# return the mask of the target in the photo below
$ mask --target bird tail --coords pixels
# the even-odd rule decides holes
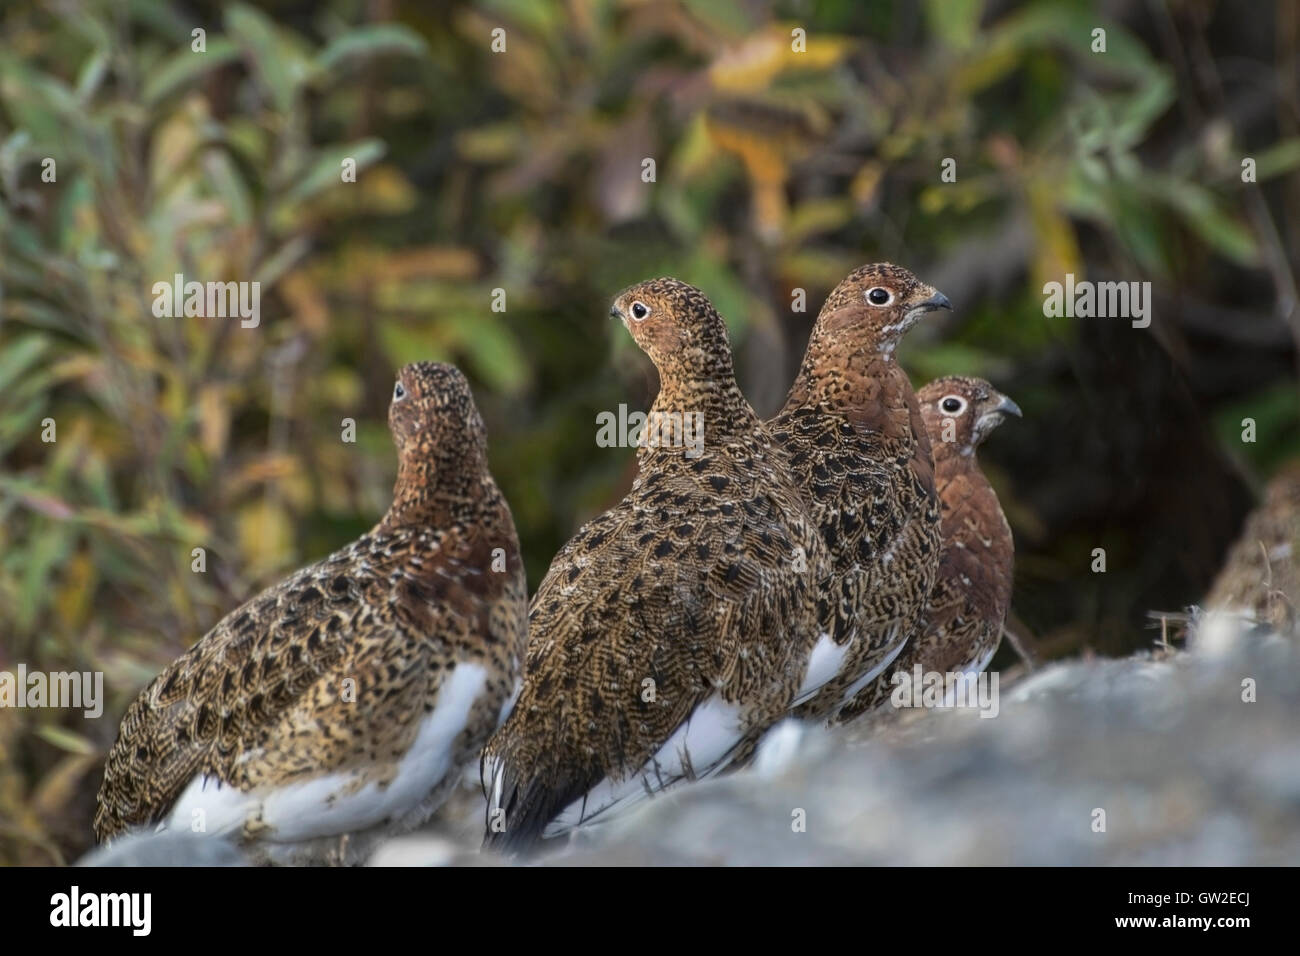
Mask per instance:
[[[572,794],[543,785],[535,771],[526,776],[520,761],[496,750],[489,745],[485,750],[480,765],[480,778],[487,800],[487,807],[483,848],[512,856],[527,855],[539,849],[546,826],[582,791]]]

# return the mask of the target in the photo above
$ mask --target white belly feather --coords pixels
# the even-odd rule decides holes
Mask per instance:
[[[258,836],[270,842],[295,842],[364,830],[387,821],[397,822],[418,811],[452,768],[453,747],[486,683],[486,670],[478,664],[459,663],[443,684],[434,710],[424,717],[412,746],[400,762],[396,776],[385,785],[373,780],[357,787],[358,771],[335,772],[277,788],[245,792],[207,777],[197,776],[185,788],[167,819],[166,828],[181,830],[197,829],[202,821],[202,832],[217,834],[241,828],[246,821],[259,819],[268,829]]]

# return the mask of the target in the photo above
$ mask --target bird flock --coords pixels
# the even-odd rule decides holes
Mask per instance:
[[[976,458],[977,447],[1016,405],[981,379],[947,376],[915,392],[894,354],[907,330],[950,301],[898,265],[870,264],[855,270],[832,291],[816,320],[803,362],[780,412],[760,420],[737,385],[724,320],[702,291],[670,277],[641,282],[618,295],[611,310],[658,369],[660,385],[648,422],[693,416],[704,425],[702,444],[642,439],[633,487],[619,503],[583,526],[554,558],[530,601],[512,515],[488,468],[485,429],[464,376],[452,366],[421,361],[400,370],[388,414],[399,465],[392,506],[366,535],[233,610],[149,685],[127,710],[106,764],[93,828],[101,843],[146,828],[201,833],[236,842],[256,863],[352,863],[364,861],[381,840],[427,822],[468,770],[478,769],[486,800],[484,848],[526,855],[550,838],[605,821],[673,787],[746,767],[767,731],[787,719],[838,724],[885,707],[899,671],[973,674],[986,668],[998,645],[1011,593],[1013,547],[1010,528]]]

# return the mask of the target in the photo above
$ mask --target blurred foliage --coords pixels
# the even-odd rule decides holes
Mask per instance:
[[[762,414],[778,407],[823,294],[858,263],[888,258],[911,267],[957,302],[957,316],[914,335],[901,356],[918,381],[956,372],[988,375],[1025,407],[1028,420],[1001,430],[984,455],[1018,537],[1017,609],[1045,655],[1146,643],[1133,623],[1151,601],[1193,602],[1211,567],[1146,546],[1151,496],[1187,474],[1176,455],[1216,429],[1212,454],[1264,472],[1300,449],[1289,311],[1300,244],[1300,117],[1295,113],[1297,18],[1263,3],[1248,24],[1217,3],[756,2],[727,0],[426,3],[348,0],[247,4],[15,0],[0,17],[0,669],[103,670],[109,700],[98,722],[67,711],[0,711],[0,861],[62,861],[86,848],[99,764],[126,704],[156,672],[244,598],[365,531],[385,508],[395,466],[384,415],[395,367],[417,358],[455,361],[471,376],[489,428],[494,471],[514,509],[532,584],[578,524],[617,498],[632,478],[630,450],[592,452],[596,412],[652,399],[654,372],[605,315],[611,297],[629,282],[669,272],[702,286],[730,321],[743,385]],[[1064,275],[1152,280],[1158,316],[1149,334],[1043,317],[1041,286]],[[179,272],[188,280],[261,282],[262,322],[154,317],[152,287]],[[1220,554],[1241,507],[1205,531],[1204,553]],[[1207,485],[1190,493],[1182,521],[1207,523],[1195,501],[1226,497]],[[1229,54],[1255,71],[1244,85],[1213,73]],[[1111,553],[1105,582],[1086,568],[1099,539]],[[1119,511],[1113,482],[1129,482],[1144,491]],[[1240,443],[1240,418],[1259,418],[1259,443]],[[1241,156],[1254,157],[1260,186],[1241,183]],[[191,572],[192,548],[207,549],[207,573]],[[343,419],[356,419],[357,443],[340,441]],[[944,159],[956,158],[957,181],[940,181]],[[807,314],[790,309],[796,289],[807,290]],[[191,50],[193,29],[205,29],[206,52]],[[341,181],[343,160],[355,160],[356,183]],[[57,442],[41,441],[44,419],[56,422]],[[1106,53],[1092,51],[1097,27],[1106,30]]]

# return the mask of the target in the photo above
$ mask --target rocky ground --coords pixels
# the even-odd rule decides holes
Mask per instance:
[[[873,722],[830,731],[787,724],[770,736],[754,768],[651,801],[625,817],[552,847],[535,861],[543,865],[751,865],[872,864],[1088,865],[1275,865],[1300,863],[1300,649],[1283,637],[1242,634],[1227,625],[1203,626],[1185,652],[1057,663],[1001,688],[996,718],[981,718],[975,709],[923,709],[892,712]],[[482,823],[482,797],[466,786],[428,831],[390,841],[371,858],[374,865],[500,864],[475,850]],[[87,859],[86,863],[229,863],[238,859],[229,848],[206,838],[141,837]]]

